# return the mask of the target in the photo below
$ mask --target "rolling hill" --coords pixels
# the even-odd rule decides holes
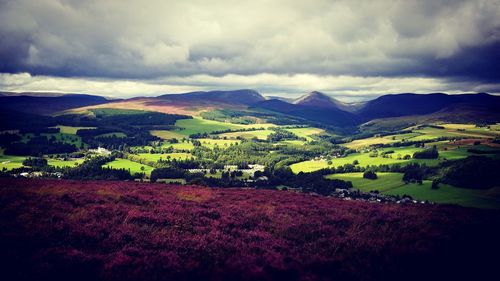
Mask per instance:
[[[494,122],[499,119],[500,97],[484,93],[472,94],[450,95],[441,93],[425,94],[414,94],[408,93],[384,95],[364,103],[346,103],[335,99],[323,93],[314,91],[294,100],[286,99],[267,99],[255,90],[242,89],[230,91],[208,91],[192,92],[180,94],[167,94],[156,97],[139,97],[121,100],[109,100],[101,96],[69,94],[57,96],[40,96],[12,95],[4,93],[0,97],[0,109],[5,110],[47,115],[66,110],[71,110],[75,112],[96,108],[112,108],[135,109],[190,115],[197,115],[201,112],[219,109],[254,110],[264,110],[273,114],[282,114],[308,121],[321,125],[339,127],[353,127],[367,122],[371,124],[376,123],[386,127],[401,127],[407,124],[417,124],[421,122],[437,121],[460,122]]]
[[[497,111],[500,107],[500,97],[483,93],[472,94],[450,95],[441,93],[425,94],[417,94],[406,93],[402,94],[394,94],[382,96],[367,102],[361,109],[355,112],[365,120],[370,120],[378,118],[394,117],[414,115],[424,115],[440,111],[453,106],[461,105],[480,107],[487,110]]]
[[[349,112],[354,112],[362,106],[363,106],[363,103],[348,103],[340,101],[323,93],[316,91],[314,91],[301,97],[293,101],[294,104],[314,107],[323,108],[333,108],[338,109]]]
[[[202,104],[219,103],[226,104],[247,105],[251,105],[261,101],[264,101],[265,99],[261,94],[254,90],[242,89],[243,90],[225,91],[206,91],[192,92],[180,94],[169,94],[158,96],[157,99],[164,100],[168,100],[174,102],[186,102]]]
[[[267,100],[256,104],[254,108],[260,108],[277,112],[312,121],[334,126],[344,127],[345,126],[353,126],[360,123],[360,119],[354,114],[335,107],[328,107],[309,105],[290,103],[280,100],[272,99],[274,100]]]
[[[49,115],[60,111],[87,106],[103,104],[111,101],[101,96],[78,94],[64,94],[57,96],[41,96],[19,95],[4,95],[0,96],[0,110],[8,110],[36,114]]]

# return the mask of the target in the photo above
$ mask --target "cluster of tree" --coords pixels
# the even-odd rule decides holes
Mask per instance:
[[[447,161],[442,164],[441,181],[448,184],[459,187],[477,189],[486,189],[499,185],[497,172],[500,171],[500,161],[498,158],[494,158],[482,156],[470,156],[465,159],[454,161]]]
[[[106,163],[114,160],[115,156],[106,157],[102,156],[97,156],[85,160],[82,164],[76,167],[66,169],[63,174],[64,178],[83,180],[127,180],[135,178],[130,175],[130,171],[123,169],[115,169],[103,167]],[[143,175],[136,175],[136,177],[140,177]]]
[[[191,174],[183,169],[181,169],[174,167],[167,167],[165,168],[159,168],[155,169],[151,172],[150,179],[152,182],[156,182],[159,179],[177,179],[182,178],[188,180],[188,176]]]
[[[26,143],[18,142],[11,143],[6,145],[5,154],[12,155],[22,155],[39,156],[45,154],[70,153],[75,152],[77,149],[75,145],[58,141],[54,138],[49,138],[45,136],[36,136],[29,139]]]
[[[144,111],[113,109],[115,110],[107,109],[100,110],[98,109],[92,110],[94,115],[69,114],[56,117],[56,122],[63,125],[74,126],[99,127],[112,127],[119,128],[123,126],[143,126],[174,125],[177,120],[184,119],[191,119],[191,116]]]
[[[363,173],[363,178],[367,179],[376,180],[378,178],[377,174],[373,171],[372,170],[368,170]]]
[[[284,140],[296,140],[300,138],[295,134],[282,128],[278,128],[273,128],[273,131],[275,131],[267,136],[267,140],[271,142],[278,142]]]
[[[323,142],[300,147],[282,145],[278,146],[268,142],[242,141],[239,145],[229,146],[226,148],[217,147],[212,149],[200,146],[195,148],[192,152],[196,160],[200,162],[200,165],[209,168],[214,164],[219,163],[227,165],[239,165],[243,163],[250,164],[259,164],[274,168],[278,166],[288,165],[297,162],[327,154],[336,152],[341,153],[341,149],[327,142]]]
[[[432,148],[417,152],[414,153],[413,156],[414,159],[436,159],[440,156],[439,155],[437,148],[434,146]]]
[[[420,125],[416,128],[419,129],[429,128],[440,129],[445,129],[445,127],[437,125],[427,124],[423,125]]]
[[[121,127],[120,129],[112,128],[84,129],[77,130],[77,134],[81,137],[83,142],[87,143],[91,147],[103,147],[109,149],[118,149],[126,145],[129,146],[144,146],[149,144],[150,142],[159,140],[159,138],[151,135],[148,131],[141,128],[129,127]],[[123,133],[127,136],[123,137],[114,135],[108,136],[101,136],[102,134],[113,133],[119,132]]]
[[[334,180],[325,179],[321,173],[321,172],[304,173],[294,174],[289,167],[285,167],[272,171],[267,169],[261,174],[269,178],[268,185],[275,186],[283,185],[294,188],[298,188],[304,192],[312,192],[327,196],[333,193],[337,188],[342,189],[347,189],[352,188],[352,182],[334,179]],[[261,173],[256,173],[257,177]]]
[[[34,158],[28,157],[21,163],[25,166],[36,167],[43,167],[48,165],[48,163],[46,159],[38,157]]]
[[[425,171],[417,164],[410,164],[406,166],[405,165],[404,170],[403,180],[405,183],[416,182],[420,184],[421,184],[424,178]]]

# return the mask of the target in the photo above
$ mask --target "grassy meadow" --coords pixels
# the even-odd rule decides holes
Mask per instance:
[[[96,127],[79,127],[67,126],[59,125],[54,128],[58,128],[60,129],[60,133],[71,135],[76,135],[77,131],[81,129],[96,129]]]
[[[311,172],[325,168],[342,166],[346,164],[352,164],[356,159],[361,167],[398,164],[405,165],[411,163],[425,164],[428,166],[437,166],[441,161],[462,159],[472,154],[467,151],[470,147],[464,146],[457,148],[452,148],[445,150],[439,150],[439,159],[415,159],[411,158],[415,152],[424,150],[426,148],[416,148],[412,146],[408,147],[394,147],[379,149],[378,148],[376,157],[371,157],[370,155],[372,151],[359,152],[350,154],[345,157],[331,159],[331,166],[326,159],[314,159],[300,162],[290,165],[291,168],[294,173],[305,172]],[[382,152],[395,151],[392,153],[387,155],[387,157],[382,157]],[[403,159],[406,155],[410,155],[410,159]],[[495,150],[495,148],[486,148],[489,150]],[[442,148],[447,147],[442,144]],[[477,146],[480,148],[486,146]]]
[[[181,139],[185,137],[187,137],[177,131],[169,130],[151,130],[150,133],[151,135],[156,136],[160,138],[165,140],[170,139]]]
[[[262,130],[245,131],[237,132],[233,132],[220,134],[219,136],[224,138],[233,139],[240,138],[247,139],[251,139],[256,138],[262,140],[263,140],[267,139],[268,135],[269,135],[274,132],[274,131],[266,129]]]
[[[500,187],[487,190],[479,190],[453,187],[452,185],[440,184],[438,189],[431,189],[431,180],[424,180],[422,184],[414,183],[405,184],[402,180],[404,174],[398,173],[377,173],[378,179],[372,180],[363,178],[363,173],[346,173],[344,174],[334,174],[325,176],[330,179],[339,179],[353,182],[353,187],[362,191],[367,192],[377,190],[383,194],[394,195],[407,195],[411,196],[415,199],[422,200],[427,200],[438,203],[455,204],[469,207],[490,208],[500,208]]]
[[[81,159],[73,160],[69,160],[53,159],[49,158],[48,161],[48,165],[60,168],[67,167],[74,167],[81,164],[85,160]]]
[[[103,167],[107,167],[115,169],[123,169],[127,170],[132,174],[144,172],[146,175],[150,175],[152,170],[155,168],[143,164],[131,161],[127,159],[124,159],[118,158],[114,160],[103,165]],[[141,167],[144,167],[144,170],[141,169]]]
[[[242,142],[240,140],[226,139],[213,139],[201,138],[203,139],[198,139],[200,142],[202,147],[203,146],[212,149],[216,147],[222,148],[226,148],[231,145],[236,145]]]
[[[304,138],[308,141],[312,141],[313,140],[312,136],[324,133],[325,131],[322,129],[311,127],[307,127],[303,128],[294,128],[286,129],[286,130],[291,132],[298,136],[299,137]]]
[[[165,160],[169,159],[184,160],[189,159],[193,157],[193,155],[189,153],[171,153],[157,154],[143,153],[137,154],[142,158],[146,160],[158,162],[160,159]]]
[[[18,156],[6,155],[3,153],[3,149],[0,149],[0,170],[11,170],[15,168],[19,168],[23,166],[22,162],[27,158],[23,156]]]

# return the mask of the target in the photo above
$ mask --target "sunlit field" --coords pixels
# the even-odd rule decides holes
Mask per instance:
[[[147,175],[151,174],[153,167],[139,163],[131,161],[127,159],[116,159],[102,166],[105,167],[116,169],[124,169],[128,171],[132,174],[139,173],[144,173]]]
[[[500,209],[500,188],[496,188],[492,190],[474,190],[454,187],[444,184],[440,184],[438,189],[431,189],[431,181],[425,181],[421,184],[415,183],[406,183],[402,180],[404,175],[400,173],[377,173],[378,178],[374,180],[363,178],[363,173],[346,173],[344,174],[336,174],[328,175],[326,178],[347,180],[352,182],[355,188],[365,192],[378,191],[384,194],[395,195],[408,195],[418,200],[427,200],[438,203],[456,204],[469,207],[490,208]]]

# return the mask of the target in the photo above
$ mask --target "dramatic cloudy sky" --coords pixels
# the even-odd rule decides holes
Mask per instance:
[[[39,91],[82,92],[118,97],[182,92],[194,90],[252,88],[268,95],[296,95],[315,90],[352,99],[397,92],[486,92],[500,93],[500,0],[359,1],[307,0],[198,1],[60,0],[0,0],[0,91]]]

